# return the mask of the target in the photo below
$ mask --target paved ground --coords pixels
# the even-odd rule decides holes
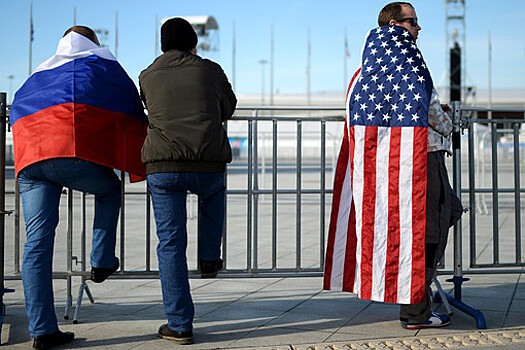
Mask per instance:
[[[399,306],[359,300],[352,294],[321,291],[321,277],[283,278],[231,278],[229,274],[213,280],[191,279],[191,286],[196,306],[195,333],[196,344],[185,349],[426,349],[477,347],[513,349],[525,349],[525,271],[513,274],[470,275],[471,280],[463,286],[463,301],[483,312],[487,323],[487,330],[478,330],[474,319],[455,309],[452,324],[447,328],[416,331],[402,330],[397,319]],[[63,320],[66,301],[66,280],[55,280],[55,303],[61,329],[75,332],[77,339],[66,348],[115,349],[169,349],[177,346],[156,336],[157,328],[165,322],[162,306],[160,284],[157,278],[142,279],[111,279],[100,285],[87,282],[96,302],[92,305],[84,293],[82,306],[78,311],[78,325],[71,321],[75,310],[70,310],[71,320]],[[272,238],[272,208],[270,195],[259,197],[257,232],[248,241],[247,196],[232,194],[228,200],[227,257],[229,270],[245,269],[248,263],[261,268],[272,268],[272,253],[278,268],[319,267],[324,244],[319,235],[320,217],[319,195],[302,195],[299,221],[295,194],[278,195],[277,236]],[[477,199],[487,208],[486,214],[481,211],[476,215],[476,249],[469,252],[469,222],[465,215],[463,223],[463,266],[467,269],[471,253],[478,263],[492,263],[496,251],[502,264],[516,261],[515,214],[513,208],[513,197],[501,195],[499,211],[499,238],[494,240],[491,197]],[[145,224],[144,195],[136,194],[126,198],[125,270],[141,271],[148,267],[156,271],[155,238],[153,222],[150,241],[145,240]],[[6,348],[25,349],[30,347],[21,281],[8,279],[5,287],[17,290],[4,296],[7,311],[2,330],[2,342]],[[55,271],[64,271],[66,264],[66,201],[65,196],[62,201],[61,221],[57,232],[54,263]],[[16,243],[14,239],[14,219],[12,214],[6,221],[6,276],[17,276]],[[189,242],[188,253],[190,270],[196,267],[196,220],[195,199],[190,199],[188,213]],[[81,260],[80,239],[80,201],[78,195],[74,199],[74,231],[73,254]],[[278,189],[295,189],[296,173],[284,171],[279,174]],[[305,172],[302,179],[302,189],[319,188],[319,175],[317,171]],[[245,173],[231,173],[228,179],[229,190],[243,189],[246,182]],[[452,266],[452,248],[446,253],[445,269],[450,270]],[[88,198],[87,231],[92,219],[92,199]],[[270,188],[271,176],[261,176],[261,188]],[[510,184],[512,172],[501,173],[501,183]],[[75,276],[72,280],[75,299],[81,279]],[[129,186],[128,191],[144,191],[144,184]],[[6,208],[14,208],[14,196],[7,196]],[[444,289],[451,292],[452,284],[439,277]],[[119,233],[117,254],[122,260],[121,240]],[[329,214],[331,198],[327,195],[326,218]],[[328,173],[326,188],[330,188],[333,175]],[[25,242],[22,222],[20,248]],[[300,240],[296,239],[298,221],[301,233]],[[525,251],[525,239],[520,240],[521,251]],[[13,189],[12,179],[8,184],[8,191]],[[252,248],[251,255],[247,255],[247,245]],[[438,311],[444,311],[444,306],[437,304]],[[91,247],[88,234],[87,253]],[[72,267],[78,272],[80,264]],[[520,212],[522,226],[525,219]],[[452,234],[448,246],[452,247]]]
[[[213,280],[191,279],[191,285],[196,307],[195,334],[196,344],[184,349],[353,349],[421,349],[477,347],[513,349],[525,349],[525,274],[475,276],[463,287],[463,301],[483,311],[487,324],[487,330],[477,330],[475,320],[454,308],[453,323],[447,328],[417,331],[401,329],[397,320],[398,306],[360,300],[351,294],[321,291],[321,278],[239,279],[220,278]],[[178,346],[156,336],[157,329],[164,321],[159,280],[119,280],[111,279],[101,284],[87,283],[95,299],[95,304],[90,304],[86,296],[79,312],[79,324],[61,319],[61,329],[75,332],[77,338],[68,348],[113,349],[166,349]],[[7,312],[2,331],[2,343],[12,349],[25,349],[30,347],[21,283],[17,281],[7,281],[6,286],[17,289],[15,293],[6,295]],[[59,317],[64,314],[66,282],[58,279],[55,283],[57,313]],[[73,281],[75,293],[81,278],[76,277]],[[451,284],[441,279],[444,288],[450,289]],[[435,305],[443,312],[443,305]]]

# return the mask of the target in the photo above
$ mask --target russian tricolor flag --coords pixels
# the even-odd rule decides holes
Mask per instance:
[[[60,40],[56,54],[39,66],[16,93],[10,113],[10,120],[13,132],[16,173],[31,164],[46,159],[64,157],[76,157],[116,169],[122,170],[134,175],[145,176],[145,168],[141,161],[141,150],[147,131],[147,121],[141,101],[134,83],[116,59],[107,48],[100,47],[85,37],[75,32],[71,32]]]

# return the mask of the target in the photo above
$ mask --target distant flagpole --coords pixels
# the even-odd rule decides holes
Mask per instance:
[[[114,50],[115,54],[115,58],[119,59],[118,58],[118,11],[115,11],[115,48]]]
[[[29,16],[30,18],[29,38],[29,58],[28,71],[28,75],[31,75],[32,71],[32,41],[34,40],[33,31],[33,27],[32,8],[32,2],[30,2]]]
[[[233,90],[236,91],[236,45],[235,26],[235,21],[233,21],[232,26],[232,75],[232,80]]]
[[[488,107],[492,109],[492,51],[491,34],[489,30],[488,35]],[[492,111],[488,111],[488,118],[492,120]]]
[[[271,33],[270,54],[270,105],[274,106],[274,80],[274,39],[273,22],[271,25]]]
[[[307,103],[308,107],[311,103],[311,99],[310,82],[310,67],[311,51],[310,32],[310,28],[308,25],[307,36],[307,56],[306,77],[306,85]]]
[[[348,45],[347,36],[347,31],[345,26],[344,31],[344,65],[343,84],[344,84],[343,88],[343,92],[344,96],[346,96],[347,88],[348,88],[347,71],[347,58],[349,55]]]
[[[73,11],[73,26],[76,26],[77,22],[77,18],[76,17],[77,13],[76,10],[76,6],[74,6]]]
[[[159,42],[158,35],[158,16],[156,13],[155,18],[155,40],[154,57],[155,59],[158,55],[158,40]]]

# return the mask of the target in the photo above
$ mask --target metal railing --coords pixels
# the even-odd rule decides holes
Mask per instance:
[[[511,108],[484,108],[462,107],[459,115],[463,128],[468,130],[468,163],[467,167],[468,179],[468,188],[462,188],[461,193],[468,193],[468,202],[471,209],[469,215],[469,260],[470,266],[469,273],[520,273],[525,265],[522,255],[523,243],[522,235],[521,210],[522,194],[525,190],[522,186],[522,177],[525,173],[525,169],[520,159],[520,148],[525,146],[525,133],[521,133],[525,125],[525,109]],[[476,213],[483,213],[489,216],[492,221],[490,227],[492,234],[489,240],[479,244],[478,239],[478,222],[483,218]],[[502,225],[500,218],[501,214],[513,217],[514,225],[510,228]],[[498,118],[498,114],[512,112],[523,115],[521,119]],[[484,136],[476,141],[475,125],[487,126]],[[512,251],[506,250],[505,255],[506,261],[502,261],[502,240],[508,248],[511,237],[514,242]],[[485,161],[486,155],[485,147],[478,147],[490,141],[490,164]],[[487,184],[485,180],[478,186],[479,179],[475,176],[478,168],[478,174],[483,174],[482,181],[489,174],[491,181]],[[486,112],[490,118],[477,118],[477,112]],[[497,128],[501,124],[506,124],[507,129]],[[501,149],[511,153],[502,155]],[[500,232],[506,232],[508,236],[502,237]],[[485,253],[488,249],[492,252],[491,256]],[[512,252],[515,259],[508,259]],[[483,159],[482,163],[476,160]]]
[[[241,107],[227,124],[228,134],[246,139],[245,148],[228,168],[227,175],[226,218],[221,252],[226,268],[218,275],[225,277],[257,277],[322,276],[325,256],[325,242],[333,175],[342,135],[345,108],[337,107]],[[521,272],[524,265],[522,254],[521,201],[523,170],[520,163],[520,131],[523,120],[497,119],[498,112],[516,111],[525,113],[525,110],[492,108],[493,119],[479,119],[474,113],[490,109],[465,107],[454,104],[455,135],[467,131],[468,148],[455,147],[452,176],[455,190],[465,196],[463,204],[469,203],[468,237],[469,269],[463,269],[463,237],[461,220],[454,230],[454,245],[448,248],[454,255],[453,271],[444,269],[439,272],[462,279],[463,274]],[[152,259],[153,242],[150,197],[144,185],[126,184],[123,180],[122,203],[118,240],[121,264],[120,270],[110,278],[157,278],[156,259]],[[88,276],[86,258],[89,247],[86,240],[86,222],[91,221],[86,209],[91,208],[92,197],[67,190],[67,203],[61,210],[67,213],[67,226],[58,228],[65,233],[65,248],[61,255],[66,259],[66,270],[54,272],[54,278],[67,278],[68,306],[65,317],[69,317],[72,301],[71,277],[80,276],[81,280],[77,301],[78,309],[84,290],[93,300],[85,281]],[[6,232],[11,235],[13,266],[5,275],[5,279],[20,279],[20,249],[22,241],[20,219],[21,208],[16,181],[12,180],[12,189],[6,192],[15,213],[9,222],[14,226]],[[501,132],[496,125],[503,122],[512,124],[512,149],[511,157],[512,171],[501,174],[499,167],[508,165],[497,156],[501,143]],[[513,261],[502,260],[501,249],[502,240],[509,246],[508,231],[498,217],[513,214],[515,230],[512,234]],[[490,125],[490,162],[479,161],[480,142],[487,142],[489,134],[477,139],[474,125]],[[492,209],[490,232],[479,232],[478,221],[488,219],[478,208],[479,204]],[[476,186],[486,169],[478,170],[480,163],[492,172],[491,187]],[[190,277],[197,277],[195,247],[190,245]],[[281,156],[279,143],[295,144],[294,152]],[[196,220],[191,208],[189,220],[189,234],[195,235]],[[501,195],[515,196],[510,206],[507,198],[504,207],[500,205]],[[485,256],[491,241],[492,261]],[[514,186],[508,187],[506,182],[509,175],[513,180]],[[193,209],[196,205],[194,198],[190,196],[189,204]],[[491,194],[491,200],[480,199],[480,195]],[[468,161],[461,162],[461,154],[466,152]],[[462,187],[461,180],[468,180],[468,187]],[[74,234],[80,221],[80,235]],[[505,181],[505,187],[500,187],[500,177]],[[480,239],[484,245],[480,254]],[[74,239],[81,236],[76,246]]]
[[[237,114],[228,124],[243,123],[247,139],[247,156],[243,159],[239,159],[227,169],[234,169],[237,174],[241,168],[241,176],[245,181],[244,188],[230,188],[227,183],[227,202],[239,203],[239,197],[245,203],[246,213],[245,237],[230,232],[237,231],[238,224],[231,225],[227,212],[221,253],[226,267],[220,275],[231,277],[321,276],[323,271],[326,224],[327,195],[331,194],[331,187],[327,189],[327,168],[331,173],[338,152],[333,152],[328,167],[326,159],[326,124],[334,122],[340,124],[338,138],[332,133],[331,145],[338,148],[342,127],[344,109],[339,107],[244,107],[237,110]],[[121,265],[119,271],[111,278],[157,278],[159,272],[152,267],[156,263],[152,261],[151,210],[150,197],[145,188],[138,191],[123,182],[121,211],[118,236]],[[64,191],[67,201],[66,207],[61,210],[66,213],[65,251],[66,265],[65,271],[54,270],[53,277],[68,279],[68,290],[72,276],[82,276],[82,285],[89,274],[86,268],[86,250],[89,246],[86,242],[86,224],[89,220],[86,211],[90,206],[86,201],[93,196],[73,192],[69,189]],[[142,269],[127,268],[128,256],[126,245],[130,238],[128,219],[129,211],[127,203],[138,200],[142,202],[145,208],[145,233]],[[282,206],[295,206],[295,232],[293,253],[287,250],[285,255],[294,254],[294,262],[283,267],[279,267],[278,244],[279,237],[277,224],[279,201],[283,197],[295,196],[295,201],[287,200]],[[278,124],[292,125],[296,136],[295,160],[286,159],[287,164],[283,166],[286,177],[295,179],[295,186],[279,188],[277,183],[280,170],[278,131]],[[302,238],[303,210],[305,206],[309,207],[308,215],[320,218],[315,242],[307,242],[318,246],[316,264],[309,262],[306,267],[302,262],[303,256]],[[18,189],[6,193],[15,197],[14,238],[14,270],[6,275],[6,279],[19,279],[21,270],[21,249],[23,225],[19,224],[21,210]],[[319,139],[318,156],[307,165],[308,171],[320,174],[319,186],[315,189],[302,187],[305,163],[302,155],[303,147],[303,137],[306,133],[309,139]],[[269,135],[266,131],[259,133],[260,123],[271,123],[271,165],[261,164],[261,155],[260,134]],[[246,253],[244,263],[229,267],[229,239],[244,240]],[[265,253],[265,260],[271,260],[265,265],[260,263],[260,244],[262,231],[268,231],[268,222],[271,222],[270,259]],[[261,210],[262,206],[270,206],[272,213],[264,215],[265,228],[261,230]],[[311,111],[335,113],[340,116],[304,116]],[[269,189],[261,185],[261,177],[271,173],[271,184]],[[302,130],[305,123],[318,125],[319,133]],[[260,114],[277,110],[286,115],[274,116],[265,116]],[[78,206],[76,201],[80,201],[80,219],[74,217]],[[200,277],[196,269],[191,269],[190,277]],[[305,202],[305,197],[316,196],[320,199],[310,200]],[[189,205],[193,207],[196,203],[191,195]],[[232,182],[232,178],[240,175],[228,175],[226,180]],[[78,247],[72,244],[79,235]],[[263,237],[267,245],[268,237]],[[318,209],[312,213],[313,206]]]

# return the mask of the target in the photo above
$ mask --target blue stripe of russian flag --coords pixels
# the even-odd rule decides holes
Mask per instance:
[[[11,125],[15,124],[18,119],[31,115],[46,108],[66,103],[78,103],[90,105],[111,111],[124,113],[134,118],[145,121],[142,105],[133,82],[117,61],[105,59],[95,55],[73,60],[55,68],[37,72],[30,76],[21,89],[17,91],[10,114]]]

